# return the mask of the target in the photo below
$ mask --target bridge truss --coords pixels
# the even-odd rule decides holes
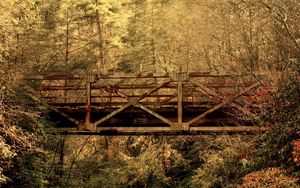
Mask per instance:
[[[174,133],[178,134],[183,133],[248,133],[266,130],[262,127],[259,128],[255,125],[260,108],[266,96],[268,88],[262,85],[260,81],[248,75],[214,75],[200,72],[186,73],[181,72],[172,74],[156,75],[151,74],[143,75],[108,76],[100,75],[79,75],[57,74],[41,75],[31,76],[28,80],[34,83],[34,88],[53,111],[57,114],[56,118],[60,120],[64,119],[69,122],[67,127],[57,127],[65,133],[72,134],[133,134]],[[71,123],[73,127],[69,126]]]

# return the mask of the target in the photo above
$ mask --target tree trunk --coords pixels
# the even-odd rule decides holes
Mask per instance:
[[[98,62],[100,63],[101,69],[104,68],[104,52],[103,37],[103,33],[101,25],[101,16],[99,10],[99,0],[95,0],[96,8],[96,24],[97,28],[98,42]]]
[[[67,18],[66,33],[66,43],[65,58],[65,65],[67,65],[69,61],[69,33],[70,35],[69,30],[69,24],[70,26],[69,17],[69,10],[67,10]]]

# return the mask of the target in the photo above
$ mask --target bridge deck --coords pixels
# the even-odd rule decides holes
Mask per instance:
[[[64,128],[56,129],[55,132],[65,135],[113,135],[111,136],[118,135],[123,136],[134,135],[171,135],[169,136],[176,135],[218,135],[223,134],[232,135],[236,134],[243,135],[250,135],[262,133],[267,131],[269,129],[262,127],[250,126],[232,126],[214,127],[208,126],[210,127],[191,127],[190,130],[174,130],[166,127],[164,128],[151,127],[143,128],[145,127],[131,128],[129,129],[128,127],[124,128],[115,128],[111,127],[97,128],[97,130],[91,131],[81,131],[75,128]]]

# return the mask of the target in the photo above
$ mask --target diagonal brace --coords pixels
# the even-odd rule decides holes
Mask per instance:
[[[137,98],[137,102],[138,102],[150,95],[158,90],[163,87],[167,85],[173,81],[170,80],[168,81],[163,83],[150,90],[143,94],[139,97]]]
[[[168,102],[178,96],[177,92],[175,95],[174,93],[171,97],[164,99],[158,102],[161,104],[164,104]]]
[[[71,122],[72,122],[77,125],[79,125],[79,121],[67,114],[63,112],[62,111],[55,108],[54,107],[50,107],[51,109],[61,115],[66,118]]]
[[[130,106],[132,105],[129,103],[116,110],[107,115],[94,123],[95,128],[96,127],[100,124],[114,116],[121,112]]]
[[[145,106],[139,103],[136,103],[135,106],[140,108],[152,115],[164,122],[172,126],[173,124],[173,122],[172,122],[166,118],[153,111]]]
[[[222,96],[221,98],[220,95],[212,90],[206,87],[191,80],[189,80],[189,82],[198,87],[199,87],[200,91],[204,94],[210,98],[213,98],[210,96],[213,96],[220,100],[222,100]]]

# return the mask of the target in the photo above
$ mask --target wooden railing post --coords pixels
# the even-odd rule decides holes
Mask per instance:
[[[183,80],[182,75],[180,72],[177,77],[178,77],[178,91],[177,89],[178,95],[178,102],[177,107],[178,105],[178,124],[177,129],[183,130],[181,129],[183,129],[182,123],[183,109],[182,100],[183,102],[183,89],[182,84],[183,86],[182,82]]]
[[[88,130],[95,130],[94,126],[91,122],[91,84],[93,81],[93,77],[92,75],[88,75],[87,77],[86,84],[86,110],[85,125],[85,129]]]

